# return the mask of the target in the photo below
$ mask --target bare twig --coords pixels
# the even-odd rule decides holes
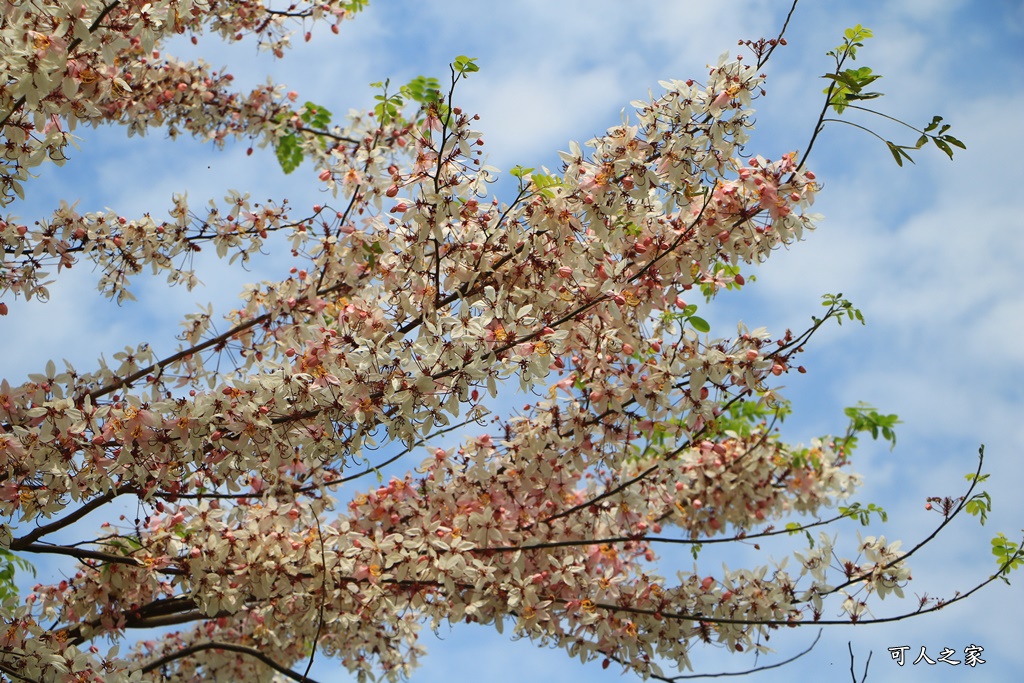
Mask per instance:
[[[730,677],[745,676],[750,674],[781,667],[787,665],[809,653],[816,645],[819,642],[822,632],[820,628],[818,633],[811,645],[801,652],[783,661],[770,665],[761,666],[739,672],[723,672],[712,674],[690,674],[664,678],[657,676],[651,676],[654,678],[667,681],[672,681],[703,678]]]
[[[850,670],[852,681],[852,683],[858,683],[854,667],[855,660],[852,648],[852,642],[848,640],[848,647],[850,659]],[[872,654],[870,650],[865,664],[863,674],[859,683],[865,683]]]

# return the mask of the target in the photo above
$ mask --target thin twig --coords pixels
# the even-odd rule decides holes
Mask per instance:
[[[783,661],[770,665],[756,667],[745,671],[737,672],[724,672],[712,674],[689,674],[666,678],[656,676],[651,677],[667,681],[672,681],[701,678],[732,677],[743,676],[762,671],[778,668],[787,665],[809,653],[816,645],[819,641],[823,630],[819,629],[818,633],[811,645],[801,652]]]
[[[799,0],[793,0],[793,1],[782,27],[777,37],[774,45],[770,45],[770,49],[759,59],[757,66],[760,70],[768,60],[776,48],[781,44],[790,21],[794,13]]]
[[[852,642],[848,640],[848,647],[850,659],[850,670],[852,681],[852,683],[858,683],[854,667],[855,660],[852,648]],[[872,654],[873,652],[869,651],[860,683],[865,683]]]
[[[239,645],[211,641],[190,646],[165,656],[141,668],[142,673],[148,673],[176,660],[184,658],[201,651],[214,649],[234,652],[250,656],[260,661],[279,673],[301,683],[318,683],[312,679],[299,674],[284,666],[277,663],[258,649]]]
[[[44,536],[66,527],[72,524],[123,493],[122,490],[114,489],[91,501],[67,516],[49,524],[38,527],[24,536],[13,540],[10,546],[10,550],[21,550],[28,547]]]

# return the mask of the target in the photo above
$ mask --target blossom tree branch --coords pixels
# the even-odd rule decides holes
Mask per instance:
[[[510,204],[491,196],[499,172],[484,166],[479,117],[456,105],[458,85],[479,70],[473,58],[455,57],[447,87],[423,76],[394,91],[386,81],[373,109],[334,123],[328,110],[274,83],[238,93],[229,74],[161,54],[171,35],[215,33],[230,42],[249,36],[282,58],[292,30],[338,25],[366,4],[361,0],[292,3],[284,9],[260,2],[84,2],[13,5],[0,16],[1,107],[6,148],[2,202],[13,204],[35,165],[63,161],[71,129],[80,124],[120,124],[139,134],[157,125],[220,145],[232,137],[271,148],[286,173],[309,161],[330,202],[294,209],[285,201],[260,205],[238,190],[202,213],[177,195],[166,222],[61,206],[30,228],[12,215],[0,220],[0,294],[46,303],[48,279],[86,259],[96,265],[100,293],[127,302],[134,276],[148,269],[186,287],[196,283],[192,257],[203,248],[243,264],[271,238],[287,240],[296,263],[281,279],[250,285],[220,332],[209,309],[187,315],[176,352],[139,343],[86,370],[50,363],[19,385],[0,381],[0,517],[0,548],[18,554],[62,554],[77,561],[63,579],[39,586],[23,600],[3,591],[0,667],[9,678],[48,681],[80,673],[107,681],[307,679],[317,652],[330,653],[355,677],[407,677],[423,652],[418,630],[447,621],[487,624],[665,681],[662,664],[689,670],[693,643],[720,642],[732,652],[764,652],[768,632],[782,626],[880,623],[925,614],[965,598],[1021,564],[1020,548],[1003,539],[998,573],[966,592],[892,616],[871,616],[874,599],[901,593],[911,576],[907,559],[964,511],[985,515],[981,456],[966,497],[935,500],[945,517],[936,531],[906,554],[883,538],[861,538],[850,561],[826,533],[815,543],[808,530],[875,511],[849,503],[861,479],[849,469],[854,433],[876,423],[863,416],[841,437],[786,444],[774,426],[788,408],[776,385],[827,320],[863,320],[841,295],[825,296],[826,313],[803,331],[713,330],[698,311],[724,289],[743,289],[745,273],[801,239],[820,220],[810,209],[821,186],[796,151],[771,160],[751,153],[752,102],[766,94],[761,69],[784,39],[794,5],[776,39],[748,41],[758,64],[724,58],[708,68],[706,81],[665,81],[663,91],[635,104],[636,117],[562,153],[559,172],[516,167]],[[654,574],[657,547],[687,546],[688,551],[802,533],[809,539],[790,573],[785,560],[703,576],[695,568],[670,581]],[[825,112],[865,98],[869,77],[842,69],[868,34],[858,28],[839,49]],[[139,641],[128,655],[99,655],[98,641],[171,624],[185,628]],[[538,400],[502,419],[484,406],[514,384]],[[138,511],[104,523],[101,535],[84,530],[91,514],[112,508],[126,495]],[[380,469],[423,449],[416,469],[386,480]],[[376,472],[376,484],[338,499],[339,486]],[[480,428],[452,446],[445,435],[472,422]],[[924,128],[940,148],[954,144],[943,129]],[[821,620],[826,600],[843,618]]]

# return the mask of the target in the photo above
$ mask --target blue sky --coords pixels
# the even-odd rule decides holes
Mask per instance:
[[[741,295],[723,296],[703,310],[715,330],[732,331],[739,320],[777,332],[804,329],[825,292],[842,292],[862,310],[869,324],[827,328],[800,360],[809,373],[782,378],[796,411],[783,428],[793,442],[844,429],[842,408],[863,400],[903,418],[896,449],[864,441],[854,464],[866,482],[857,498],[886,507],[891,521],[869,530],[912,544],[928,534],[940,518],[923,508],[926,496],[960,494],[983,442],[995,508],[986,527],[962,518],[914,559],[910,594],[951,596],[993,573],[988,539],[999,530],[1016,539],[1024,525],[1021,417],[1024,413],[1024,283],[1018,171],[1024,148],[1014,124],[1024,102],[1024,8],[1014,0],[837,3],[804,1],[787,31],[789,45],[773,56],[749,151],[772,158],[805,147],[820,105],[827,51],[839,43],[844,28],[859,23],[875,31],[858,61],[882,74],[880,108],[918,126],[940,113],[969,148],[951,162],[935,149],[919,151],[916,166],[897,168],[880,142],[852,128],[833,125],[816,145],[810,164],[825,185],[816,207],[827,218],[806,241],[773,256]],[[450,60],[463,53],[477,58],[481,69],[456,91],[457,105],[480,114],[491,166],[558,166],[557,152],[572,139],[583,141],[619,122],[623,110],[666,78],[699,78],[723,50],[737,53],[737,40],[775,35],[789,3],[722,0],[713,3],[576,1],[424,2],[379,0],[335,37],[325,30],[278,62],[257,56],[251,43],[227,47],[210,38],[179,50],[229,68],[242,88],[270,75],[337,114],[372,104],[371,80],[403,83],[420,74],[445,78]],[[111,207],[123,215],[166,214],[172,193],[187,191],[196,205],[236,187],[258,199],[287,197],[298,206],[324,201],[310,166],[284,177],[269,150],[247,157],[244,142],[218,151],[194,141],[169,142],[160,131],[128,140],[120,129],[82,130],[79,150],[64,168],[44,168],[11,212],[29,220],[44,215],[62,199],[79,200],[81,211]],[[291,264],[288,254],[273,251],[246,272],[207,261],[197,291],[167,290],[160,278],[137,278],[138,302],[118,307],[99,299],[88,263],[61,274],[48,305],[12,303],[0,342],[0,376],[19,381],[51,359],[69,358],[80,367],[142,340],[171,351],[178,321],[200,302],[227,311],[244,282],[279,278]],[[1024,603],[1024,573],[1009,587],[999,583],[939,613],[887,625],[828,629],[813,652],[790,666],[760,674],[759,681],[792,680],[793,675],[849,675],[848,640],[860,666],[873,651],[869,680],[927,681],[1010,680],[1024,666],[1019,609]],[[423,634],[430,653],[412,680],[560,681],[585,675],[590,680],[621,680],[615,668],[605,671],[480,627],[458,626],[439,635]],[[885,648],[908,644],[914,658],[923,645],[934,660],[944,646],[959,651],[972,644],[986,648],[980,668],[893,664]],[[692,654],[697,673],[742,670],[755,664],[751,659],[708,648]],[[768,664],[806,648],[815,632],[805,629],[776,634]],[[866,122],[898,141],[915,139],[880,121]],[[882,603],[875,616],[905,611],[911,600]],[[763,561],[765,551],[734,551],[729,561]],[[669,574],[692,565],[682,558],[666,558],[662,573]],[[858,528],[851,523],[834,529],[853,546]],[[318,680],[345,680],[321,663]]]

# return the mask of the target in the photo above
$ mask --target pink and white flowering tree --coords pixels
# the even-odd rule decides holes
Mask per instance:
[[[742,273],[815,227],[816,178],[796,152],[771,160],[747,152],[752,100],[764,95],[762,68],[783,38],[746,42],[753,58],[720,59],[701,80],[663,82],[661,94],[635,104],[637,117],[561,154],[562,170],[511,169],[518,191],[504,203],[490,195],[498,170],[484,166],[477,117],[457,106],[456,86],[478,69],[472,58],[456,57],[448,85],[425,77],[379,95],[375,109],[333,125],[330,113],[275,84],[238,93],[230,75],[161,52],[171,36],[216,33],[229,42],[251,35],[282,58],[292,32],[326,21],[333,31],[364,6],[363,0],[277,3],[213,0],[25,0],[0,9],[0,205],[14,205],[39,164],[64,162],[74,131],[84,125],[123,124],[133,133],[160,126],[219,144],[234,137],[273,148],[286,172],[309,160],[338,206],[257,205],[242,193],[202,212],[177,195],[168,221],[80,211],[64,204],[33,226],[0,218],[0,314],[8,315],[7,296],[45,302],[49,278],[85,259],[98,266],[100,293],[124,302],[134,274],[163,271],[171,284],[195,284],[189,255],[203,248],[245,262],[276,232],[286,235],[297,263],[285,279],[250,286],[220,333],[206,310],[187,317],[179,351],[162,358],[144,343],[88,370],[50,363],[25,384],[0,383],[0,681],[91,681],[306,680],[314,652],[333,656],[360,678],[407,676],[423,651],[417,632],[446,621],[492,624],[579,656],[664,679],[663,667],[690,668],[693,644],[716,641],[735,651],[763,651],[771,631],[786,626],[873,621],[871,602],[902,591],[910,579],[909,554],[881,536],[840,542],[817,528],[848,516],[867,522],[877,509],[848,500],[861,479],[848,468],[858,432],[891,439],[895,417],[855,407],[847,433],[802,447],[784,443],[772,426],[787,406],[772,382],[798,367],[797,356],[822,324],[861,315],[841,296],[827,296],[825,313],[802,333],[740,329],[730,338],[711,338],[696,305],[745,284]],[[659,545],[685,545],[696,555],[718,544],[796,533],[810,542],[789,560],[706,576],[684,570],[671,580],[656,574]],[[877,76],[848,66],[869,32],[857,26],[833,54],[836,65],[810,145],[829,118],[878,95],[863,90]],[[35,554],[67,555],[78,566],[65,578],[19,598],[9,576]],[[980,462],[966,495],[932,500],[944,526],[962,510],[986,513]],[[935,119],[909,147],[887,143],[898,162],[929,141],[950,155],[959,142]],[[86,529],[82,519],[127,498],[145,510],[141,518]],[[521,389],[544,397],[507,418],[491,415],[489,398]],[[369,488],[347,483],[418,452],[416,469]],[[1000,536],[998,578],[1020,563],[1019,548]],[[455,428],[474,434],[450,449],[436,445]],[[922,614],[970,594],[921,603],[905,614]],[[125,653],[95,645],[130,637],[138,641]],[[53,542],[73,529],[78,543]],[[828,604],[843,618],[823,619]]]

